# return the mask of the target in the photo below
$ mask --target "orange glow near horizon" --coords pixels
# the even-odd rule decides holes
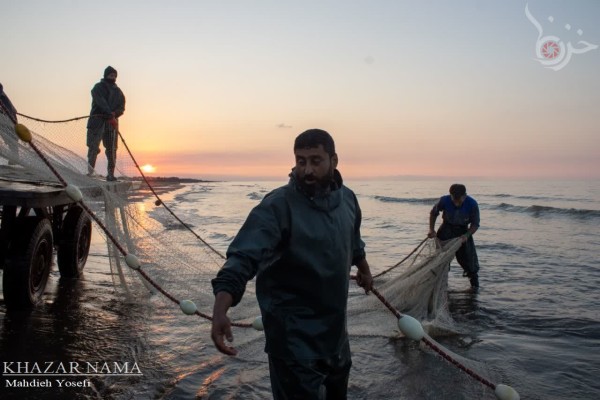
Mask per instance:
[[[345,179],[366,179],[410,176],[433,177],[500,177],[504,178],[517,177],[594,178],[593,173],[583,176],[577,167],[565,168],[559,173],[552,171],[553,158],[550,158],[527,164],[512,164],[510,159],[504,152],[488,156],[486,162],[475,156],[471,157],[471,161],[475,163],[476,168],[465,168],[464,163],[448,163],[446,159],[434,151],[430,151],[431,159],[399,149],[388,152],[383,148],[370,149],[364,145],[358,152],[353,146],[342,145],[339,152],[340,156],[339,169]],[[153,164],[148,163],[141,166],[143,173],[158,173],[162,176],[171,176],[190,177],[202,179],[249,179],[254,178],[272,180],[285,180],[294,164],[293,151],[275,151],[268,150],[243,151],[239,150],[225,151],[200,151],[196,153],[164,152],[142,152],[137,155],[142,159],[153,159]],[[587,164],[590,171],[595,171],[592,160],[580,160],[580,165]]]
[[[154,166],[150,164],[146,164],[140,167],[140,169],[145,173],[152,173],[156,172],[157,168]]]

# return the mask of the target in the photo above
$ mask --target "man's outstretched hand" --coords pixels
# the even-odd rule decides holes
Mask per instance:
[[[233,347],[229,346],[225,343],[225,339],[229,342],[233,342],[233,337],[231,329],[231,324],[229,318],[225,315],[220,316],[213,316],[211,335],[211,337],[216,347],[221,353],[232,356],[237,355],[237,350]]]
[[[233,302],[233,297],[228,293],[223,291],[217,293],[213,309],[213,317],[212,322],[211,337],[216,347],[221,353],[232,356],[237,354],[237,350],[233,347],[228,346],[224,341],[233,342],[233,336],[231,328],[231,322],[227,316],[227,312]]]

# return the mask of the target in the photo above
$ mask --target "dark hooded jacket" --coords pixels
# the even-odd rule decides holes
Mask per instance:
[[[361,213],[355,194],[342,184],[341,176],[337,170],[332,188],[321,195],[311,197],[304,193],[297,183],[293,171],[289,183],[269,193],[251,212],[227,251],[227,261],[212,282],[214,293],[225,291],[231,294],[235,305],[241,300],[247,282],[256,275],[256,294],[262,314],[266,340],[265,351],[275,357],[287,359],[313,359],[326,358],[340,353],[348,343],[346,316],[350,266],[365,258],[364,244],[360,236]]]
[[[101,128],[105,121],[112,118],[112,113],[114,113],[115,118],[119,118],[125,111],[125,96],[119,87],[114,83],[109,82],[105,79],[101,79],[93,88],[91,92],[92,98],[90,117],[87,124],[87,128],[96,129]]]

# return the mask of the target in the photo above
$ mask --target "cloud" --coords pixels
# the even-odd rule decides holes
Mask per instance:
[[[290,125],[286,125],[285,123],[280,123],[275,126],[281,129],[290,129],[294,127]]]

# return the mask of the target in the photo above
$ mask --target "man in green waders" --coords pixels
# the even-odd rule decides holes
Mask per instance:
[[[87,125],[87,138],[86,143],[88,147],[88,175],[93,177],[97,156],[100,152],[100,142],[104,144],[107,161],[107,181],[116,181],[115,172],[118,141],[118,118],[125,112],[125,97],[120,88],[116,84],[117,72],[113,67],[109,66],[105,69],[103,79],[94,85],[91,92],[92,100],[90,115]]]
[[[245,290],[247,282],[256,276],[256,292],[264,327],[273,399],[346,399],[351,360],[346,320],[350,270],[352,265],[357,265],[356,281],[367,292],[371,290],[373,281],[360,234],[361,211],[355,194],[343,184],[341,175],[337,169],[338,160],[333,139],[327,132],[319,129],[312,129],[299,134],[294,143],[295,166],[292,170],[288,184],[272,191],[252,211],[227,250],[227,261],[212,282],[215,298],[211,336],[217,349],[224,354],[235,355],[238,351],[224,342],[233,340],[230,321],[226,314],[228,309],[238,304]]]

